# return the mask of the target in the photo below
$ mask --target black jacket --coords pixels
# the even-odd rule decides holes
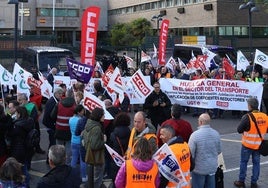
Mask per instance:
[[[58,102],[58,100],[53,96],[50,98],[49,98],[45,105],[44,113],[42,123],[48,128],[56,130],[55,129],[55,119],[51,118],[51,116],[50,115],[55,106]]]
[[[57,166],[49,171],[46,175],[41,178],[37,185],[37,188],[79,188],[81,183],[79,171],[67,165],[60,165],[62,166]]]
[[[5,139],[7,138],[7,134],[10,130],[12,127],[12,119],[9,115],[5,115],[1,117],[0,118],[0,147],[1,145],[0,150],[0,157],[5,156],[3,155],[7,155],[7,145]]]

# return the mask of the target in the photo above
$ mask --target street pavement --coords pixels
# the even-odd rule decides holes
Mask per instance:
[[[232,116],[230,111],[225,111],[223,119],[211,119],[211,126],[219,132],[221,136],[222,146],[222,151],[224,164],[224,188],[234,188],[233,181],[238,179],[239,169],[240,154],[241,144],[241,135],[236,132],[236,129],[240,119]],[[36,183],[38,182],[39,178],[49,171],[49,167],[46,163],[46,155],[39,154],[35,154],[32,161],[32,168],[30,172],[31,178],[31,182],[30,187],[32,188],[36,187]],[[268,188],[267,174],[268,176],[268,157],[261,156],[261,170],[259,180],[258,182],[259,188]],[[44,126],[41,123],[41,146],[44,150],[48,151],[48,135]],[[194,130],[198,129],[197,128],[197,121],[198,117],[192,117],[192,113],[187,114],[183,114],[182,118],[190,122]],[[250,187],[250,180],[252,168],[251,158],[248,164],[247,178],[245,182],[248,188]],[[110,183],[107,179],[104,184],[108,187]],[[132,119],[134,114],[135,113],[131,113]]]

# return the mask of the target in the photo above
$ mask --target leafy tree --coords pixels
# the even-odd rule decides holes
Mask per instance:
[[[111,44],[114,46],[138,46],[142,44],[145,37],[148,32],[150,33],[152,30],[150,22],[147,19],[143,18],[139,18],[129,23],[121,23],[114,25],[111,31]]]

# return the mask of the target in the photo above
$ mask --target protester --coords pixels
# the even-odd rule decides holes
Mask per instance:
[[[164,176],[161,176],[161,182],[159,188],[174,187],[187,188],[191,188],[190,177],[190,172],[191,166],[194,167],[193,161],[191,162],[192,156],[191,158],[190,149],[188,145],[184,140],[183,142],[183,138],[179,136],[176,136],[174,128],[170,125],[167,125],[160,128],[160,137],[163,143],[164,143],[168,144],[171,150],[175,156],[179,164],[183,174],[187,182],[181,183],[183,184],[178,184],[167,180]]]
[[[6,115],[4,109],[3,105],[0,105],[0,147],[0,167],[7,158],[8,156],[8,147],[6,140],[8,139],[7,136],[8,131],[9,131],[13,128],[12,119],[10,115]]]
[[[51,118],[51,116],[50,115],[55,106],[60,100],[62,96],[63,92],[62,88],[56,88],[55,87],[53,96],[48,99],[45,105],[43,116],[43,118],[42,123],[46,126],[48,135],[49,135],[49,144],[48,148],[52,147],[51,146],[56,144],[56,140],[54,136],[55,134],[55,127],[56,119]],[[48,160],[47,161],[48,163]]]
[[[38,131],[39,139],[41,136],[40,127],[39,123],[38,114],[38,109],[35,103],[31,102],[28,101],[28,97],[26,93],[19,93],[17,97],[17,101],[19,102],[21,106],[24,106],[27,110],[28,114],[34,121],[34,128]],[[41,149],[40,144],[39,142],[35,149],[35,152],[41,154],[45,154],[45,151]],[[30,169],[30,166],[29,167]]]
[[[52,119],[56,119],[55,128],[55,132],[56,144],[60,144],[65,146],[66,151],[67,155],[67,164],[70,164],[71,160],[71,134],[70,127],[68,122],[71,117],[73,116],[76,105],[72,89],[68,89],[66,93],[66,97],[58,102],[55,106],[51,113],[51,115]]]
[[[107,90],[102,86],[101,81],[102,80],[96,79],[95,79],[93,84],[94,90],[93,95],[97,97],[101,96],[99,95],[104,95],[105,97],[105,99],[110,99],[112,102],[112,99],[110,95],[109,95]]]
[[[81,139],[80,135],[78,136],[75,135],[75,129],[76,131],[78,121],[84,116],[84,111],[85,113],[84,107],[81,105],[77,105],[74,111],[74,116],[69,119],[69,123],[71,131],[72,136],[71,139],[71,150],[72,154],[71,163],[71,167],[75,168],[77,166],[78,160],[80,164],[80,175],[83,183],[87,181],[86,164],[82,159],[81,150]]]
[[[9,100],[8,109],[8,113],[12,118],[14,121],[16,118],[16,112],[15,114],[16,110],[16,106],[19,106],[20,105],[18,101],[16,100],[11,100],[10,102]]]
[[[128,113],[124,112],[119,112],[121,113],[117,114],[113,122],[114,126],[115,127],[110,136],[110,138],[107,142],[108,145],[119,154],[122,156],[124,156],[127,149],[130,135],[131,130],[130,132],[129,126],[131,125],[131,119]],[[119,168],[112,160],[110,167],[110,176],[114,183],[116,175],[119,169]]]
[[[85,162],[89,164],[89,168],[93,168],[94,170],[94,188],[100,188],[103,179],[105,163],[105,153],[104,155],[105,148],[104,144],[106,141],[106,137],[107,136],[102,133],[103,128],[102,124],[104,120],[104,110],[101,108],[95,107],[97,108],[93,109],[89,119],[85,127],[86,135],[87,139],[83,139],[88,141],[88,143],[85,143],[86,149],[86,153],[87,151]],[[90,174],[88,176],[90,179]],[[88,156],[89,158],[86,157]]]
[[[48,153],[49,159],[49,165],[51,169],[49,172],[40,179],[36,187],[39,188],[79,188],[81,183],[80,176],[79,178],[79,173],[75,169],[68,165],[66,165],[66,154],[65,147],[62,145],[54,145],[52,146],[51,146]]]
[[[238,133],[242,134],[242,139],[241,156],[240,165],[239,180],[233,182],[236,187],[245,187],[245,182],[246,176],[247,166],[250,156],[252,156],[252,162],[253,164],[251,180],[251,188],[258,188],[257,182],[259,177],[260,171],[260,154],[258,150],[260,144],[262,140],[259,135],[256,126],[260,127],[259,128],[260,134],[264,136],[268,129],[268,118],[266,114],[261,112],[258,110],[259,104],[258,100],[255,98],[249,98],[247,101],[249,113],[244,115],[241,120],[237,128]],[[251,118],[250,113],[252,116]]]
[[[194,159],[195,167],[192,172],[192,188],[200,188],[204,187],[209,188],[215,188],[215,173],[217,169],[218,165],[218,156],[221,152],[221,144],[220,137],[219,133],[210,126],[210,116],[206,113],[204,113],[199,116],[198,121],[198,130],[192,133],[190,137],[188,142],[193,159]]]
[[[159,125],[160,125],[166,120],[170,118],[170,112],[171,102],[167,95],[160,89],[160,84],[157,82],[155,82],[153,86],[154,87],[154,91],[146,98],[144,105],[144,109],[148,111],[148,116],[151,120],[152,123],[155,127],[157,131],[158,124]]]
[[[156,73],[155,78],[157,80],[159,80],[161,78],[172,78],[173,76],[169,71],[169,69],[165,66],[161,66],[159,69],[159,73]]]
[[[0,172],[0,187],[3,188],[27,188],[25,181],[25,177],[22,172],[22,164],[19,163],[15,158],[11,157],[10,157],[1,165]]]
[[[178,104],[173,104],[171,108],[171,118],[163,122],[161,126],[162,127],[166,125],[170,125],[174,128],[176,137],[177,136],[181,136],[185,142],[188,142],[189,138],[193,131],[190,123],[187,121],[181,118],[182,107]],[[157,135],[158,141],[158,146],[160,147],[163,143],[161,139],[160,138],[160,133],[159,131]]]
[[[154,126],[146,122],[146,115],[144,112],[140,111],[134,115],[134,126],[133,126],[129,140],[128,147],[126,154],[126,158],[129,159],[131,158],[133,152],[133,148],[139,138],[143,137],[147,139],[149,141],[153,154],[157,149],[157,143],[156,130]]]
[[[159,178],[160,174],[159,176],[158,168],[156,163],[152,158],[152,150],[151,146],[149,142],[146,138],[139,138],[134,147],[134,150],[133,155],[131,159],[125,161],[122,165],[117,174],[115,182],[116,188],[124,188],[143,187],[158,188],[160,179]]]
[[[268,114],[268,69],[264,69],[263,72],[263,81],[264,79],[263,87],[262,100],[264,104],[267,116]]]
[[[57,73],[58,72],[57,68],[53,67],[50,71],[47,77],[47,79],[48,83],[52,86],[52,90],[54,90],[54,77]]]
[[[29,185],[29,179],[28,168],[30,167],[31,159],[34,153],[33,149],[31,147],[30,149],[26,147],[25,142],[27,135],[34,127],[34,123],[33,119],[29,116],[25,107],[21,106],[17,106],[16,109],[16,119],[13,123],[13,128],[9,133],[8,131],[8,136],[10,139],[10,156],[13,157],[19,162],[23,164],[23,172],[26,177],[26,184]]]

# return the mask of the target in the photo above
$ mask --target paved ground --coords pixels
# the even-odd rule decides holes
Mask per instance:
[[[222,144],[223,148],[223,157],[225,166],[224,175],[224,180],[225,188],[233,188],[233,181],[237,179],[239,171],[240,150],[241,146],[241,135],[236,133],[236,129],[239,119],[232,116],[230,112],[224,112],[224,119],[213,119],[211,123],[212,127],[219,131],[221,135]],[[33,159],[32,164],[32,170],[30,171],[31,177],[31,188],[36,186],[36,183],[42,175],[48,171],[49,171],[49,167],[46,163],[46,155],[42,155],[36,154]],[[268,176],[268,157],[261,157],[261,170],[260,177],[258,183],[260,188],[268,188],[267,174]],[[47,150],[48,143],[47,133],[43,125],[41,131],[42,136],[41,141],[42,148]],[[194,130],[197,128],[197,117],[193,117],[190,113],[182,116],[183,119],[190,121]],[[248,166],[248,170],[246,182],[248,188],[250,187],[250,181],[252,166],[250,161]],[[105,185],[109,185],[109,181],[105,181]]]

